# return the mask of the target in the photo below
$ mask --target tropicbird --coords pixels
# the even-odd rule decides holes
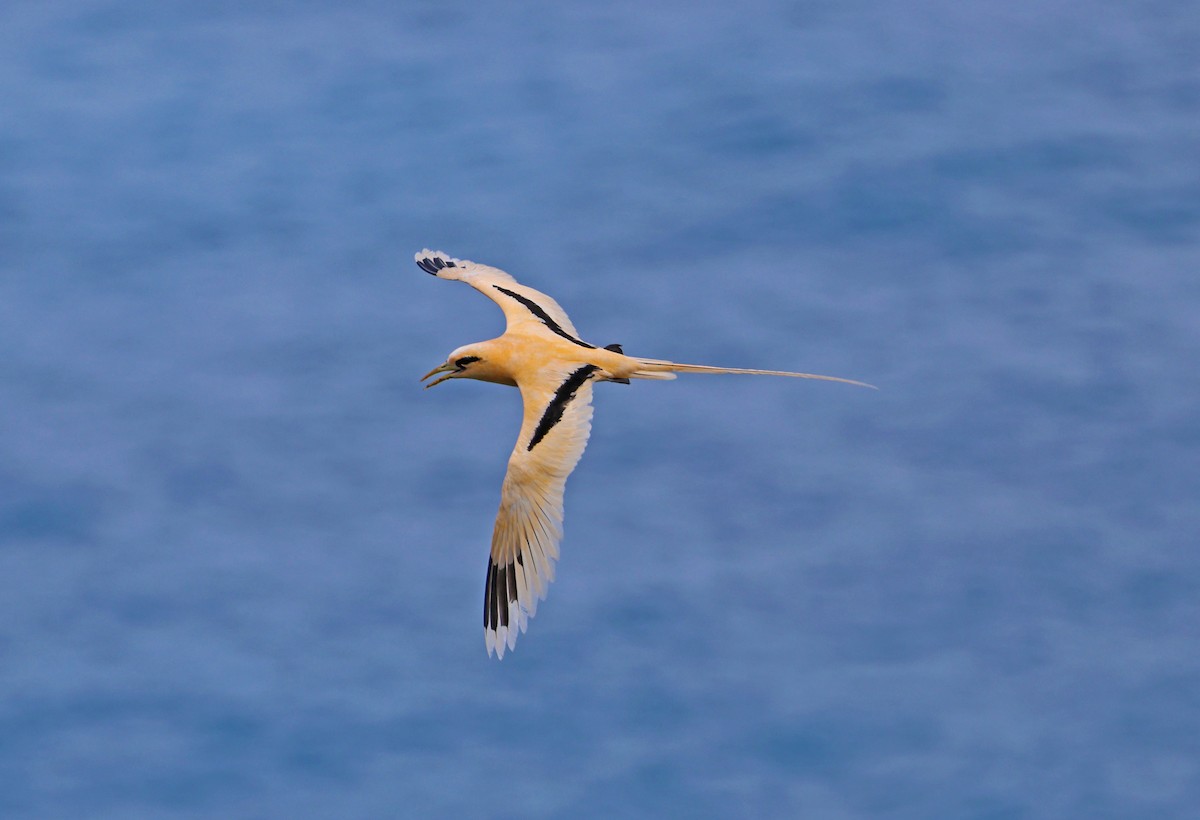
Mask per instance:
[[[420,379],[445,374],[425,385],[426,389],[453,378],[468,378],[519,387],[524,407],[522,427],[509,460],[494,528],[485,584],[484,609],[485,642],[488,652],[502,659],[506,648],[514,649],[518,631],[523,633],[553,578],[562,535],[563,497],[566,479],[578,463],[589,437],[592,415],[592,383],[605,380],[629,385],[629,379],[673,380],[677,373],[753,374],[824,380],[873,387],[850,379],[804,373],[694,365],[625,355],[618,343],[600,347],[584,342],[563,309],[552,298],[519,282],[502,270],[426,249],[414,255],[419,268],[438,278],[465,282],[498,304],[506,316],[506,331],[498,338],[459,347],[442,363]]]

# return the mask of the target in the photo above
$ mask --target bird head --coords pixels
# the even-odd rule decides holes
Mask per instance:
[[[421,377],[421,382],[437,374],[446,374],[424,385],[427,389],[448,379],[464,377],[471,377],[470,368],[483,360],[482,356],[478,355],[478,351],[474,351],[468,346],[454,350],[445,363],[440,365]]]

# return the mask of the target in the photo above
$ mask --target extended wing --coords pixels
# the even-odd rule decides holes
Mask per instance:
[[[592,414],[592,380],[596,366],[565,364],[561,367],[550,368],[538,374],[535,381],[519,383],[525,410],[520,434],[509,461],[495,526],[485,586],[484,616],[485,638],[489,655],[494,651],[500,658],[515,645],[518,632],[523,632],[553,578],[562,534],[563,496],[566,479],[579,461],[589,437]]]
[[[497,303],[505,314],[508,331],[520,325],[540,331],[547,331],[585,348],[591,349],[595,347],[582,341],[566,313],[557,302],[545,294],[519,283],[509,274],[499,269],[451,257],[442,252],[425,249],[415,255],[416,262],[424,271],[440,278],[465,282]]]

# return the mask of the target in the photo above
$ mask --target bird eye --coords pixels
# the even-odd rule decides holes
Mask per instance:
[[[470,356],[462,357],[455,361],[455,366],[460,370],[464,368],[469,364],[480,360],[480,357]]]

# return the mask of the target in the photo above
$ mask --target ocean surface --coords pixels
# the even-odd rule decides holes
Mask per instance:
[[[0,818],[1188,818],[1200,816],[1200,11],[1195,2],[601,2],[13,2],[0,7]],[[878,392],[835,384],[713,375],[598,387],[592,442],[570,484],[559,576],[512,655],[488,659],[482,633],[483,574],[499,488],[521,415],[515,390],[469,381],[423,391],[416,380],[457,346],[500,333],[501,312],[468,288],[424,275],[411,259],[424,246],[498,266],[560,300],[586,340],[675,361],[828,373],[872,382]]]

